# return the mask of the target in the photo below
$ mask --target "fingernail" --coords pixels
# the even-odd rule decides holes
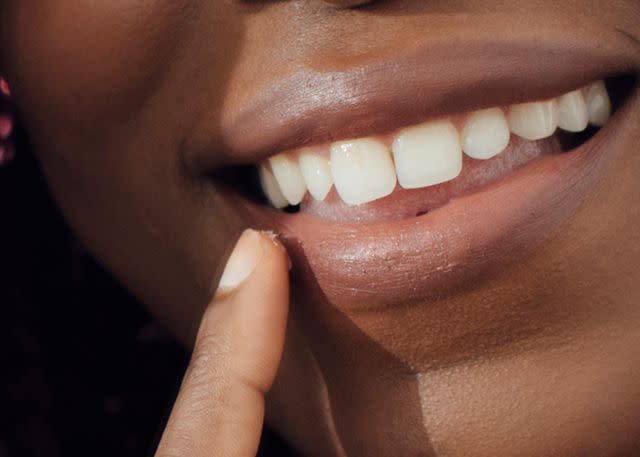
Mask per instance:
[[[249,229],[243,232],[236,245],[226,265],[219,283],[219,289],[232,289],[237,287],[251,275],[263,253],[263,249],[261,245],[261,235],[256,231]]]

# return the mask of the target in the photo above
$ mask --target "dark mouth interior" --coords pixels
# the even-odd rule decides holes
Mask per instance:
[[[612,113],[616,112],[622,107],[633,91],[637,83],[638,75],[632,74],[622,75],[605,79],[605,83],[612,103]],[[562,153],[569,152],[584,144],[594,136],[600,128],[590,126],[582,132],[574,133],[558,130],[556,134],[559,138],[562,145]]]
[[[243,197],[253,202],[261,205],[270,206],[261,188],[257,168],[254,164],[228,167],[217,171],[210,176],[217,184],[239,194]],[[613,113],[619,110],[625,103],[638,84],[638,74],[626,74],[608,78],[604,80],[612,102]],[[573,133],[559,130],[555,134],[561,147],[557,153],[569,153],[587,142],[600,130],[596,127],[590,126],[585,131],[577,133]],[[280,210],[286,213],[298,213],[301,205],[290,205]],[[416,216],[429,212],[424,211]]]

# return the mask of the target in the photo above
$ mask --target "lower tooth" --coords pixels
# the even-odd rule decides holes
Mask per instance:
[[[592,125],[600,127],[604,126],[611,116],[611,102],[605,85],[603,81],[597,81],[583,89],[583,92],[589,115],[589,121]]]
[[[396,184],[396,177],[389,151],[384,144],[373,139],[361,139],[343,142],[338,142],[331,145],[331,154],[330,165],[336,190],[343,201],[351,205],[364,204],[387,196],[393,192]]]
[[[434,122],[403,130],[395,139],[392,146],[398,179],[401,186],[408,189],[424,187],[437,184],[451,180],[458,176],[462,169],[462,153],[457,129],[449,122]]]
[[[260,180],[262,188],[267,198],[272,205],[277,208],[283,208],[288,206],[288,202],[282,193],[274,176],[270,170],[265,165],[260,165],[259,170]]]
[[[526,103],[511,106],[507,117],[511,132],[523,138],[531,141],[543,139],[553,135],[558,125],[558,107],[554,99],[549,101]]]

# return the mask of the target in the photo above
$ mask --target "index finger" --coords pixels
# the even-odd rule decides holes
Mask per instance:
[[[158,449],[156,456],[225,456],[254,457],[257,451],[264,417],[264,396],[274,380],[283,348],[288,308],[289,289],[288,278],[288,258],[283,248],[268,235],[249,230],[241,236],[223,274],[220,288],[204,312],[191,361]]]

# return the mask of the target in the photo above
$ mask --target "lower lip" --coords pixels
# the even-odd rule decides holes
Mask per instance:
[[[252,203],[240,197],[232,197],[244,210],[247,224],[279,232],[288,249],[294,265],[294,279],[304,290],[320,290],[333,305],[345,310],[370,309],[423,303],[433,296],[439,296],[463,285],[467,285],[521,257],[529,250],[534,249],[553,237],[559,228],[579,209],[585,198],[606,172],[611,161],[624,152],[623,139],[626,126],[638,121],[634,111],[638,105],[636,93],[594,138],[568,154],[540,157],[524,167],[472,194],[459,198],[432,212],[419,217],[368,224],[352,224],[326,220],[305,214],[287,214]]]

